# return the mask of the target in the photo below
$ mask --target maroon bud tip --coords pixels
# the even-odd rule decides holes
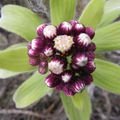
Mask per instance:
[[[64,35],[68,34],[67,35],[71,33],[72,29],[72,25],[68,22],[63,22],[59,25],[58,30],[58,34]]]
[[[72,20],[71,19],[70,24],[73,26],[79,22],[76,20]]]
[[[28,55],[31,57],[35,57],[39,56],[39,52],[35,50],[31,49],[28,51]]]
[[[30,56],[29,61],[29,63],[33,66],[37,66],[39,63],[39,59],[37,58],[31,58]]]
[[[49,45],[45,46],[45,47],[43,51],[44,54],[48,57],[52,56],[54,52],[54,48],[50,45]]]
[[[56,87],[59,83],[60,81],[58,76],[52,73],[46,77],[45,82],[46,83],[48,87]]]
[[[92,43],[88,45],[87,50],[88,51],[95,51],[96,50],[96,46],[95,43]]]
[[[88,61],[87,65],[85,66],[85,70],[89,73],[91,73],[95,71],[96,67],[94,63],[94,61]]]
[[[43,75],[44,73],[45,75],[47,71],[47,67],[43,67],[39,66],[38,71],[39,73]]]
[[[85,85],[89,85],[93,82],[93,78],[92,75],[88,74],[89,75],[84,75],[82,79],[85,83]]]
[[[95,32],[93,28],[89,27],[87,27],[85,31],[87,35],[88,34],[89,35],[91,39],[93,39],[95,35]]]

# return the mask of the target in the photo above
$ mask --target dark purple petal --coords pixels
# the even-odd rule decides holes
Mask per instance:
[[[85,85],[90,85],[93,81],[93,77],[91,76],[93,75],[87,74],[83,76],[82,79],[85,83]]]
[[[68,22],[63,22],[59,25],[58,30],[58,34],[64,35],[68,34],[67,35],[71,33],[72,29],[72,25]]]
[[[42,67],[47,67],[48,66],[48,62],[46,61],[40,61],[39,66]]]
[[[60,82],[59,77],[56,75],[52,73],[46,77],[45,82],[46,83],[48,87],[56,87]]]
[[[88,34],[89,35],[92,40],[95,35],[95,32],[93,28],[89,27],[87,27],[85,31],[87,35]]]
[[[87,65],[85,66],[85,70],[89,73],[91,73],[95,71],[96,67],[94,63],[94,61],[88,61]]]
[[[96,50],[96,46],[95,43],[92,43],[88,45],[87,50],[88,51],[95,51]]]
[[[40,37],[41,36],[43,35],[43,29],[48,25],[46,23],[39,25],[37,28],[37,33]]]
[[[86,55],[82,53],[78,53],[76,54],[72,57],[72,61],[74,65],[81,67],[85,66],[87,64],[88,60],[87,56],[84,56]]]
[[[33,58],[29,57],[29,63],[33,66],[37,66],[39,63],[39,59],[35,58]]]
[[[90,61],[94,60],[95,56],[95,53],[93,52],[87,52],[86,55],[88,57],[88,61]]]

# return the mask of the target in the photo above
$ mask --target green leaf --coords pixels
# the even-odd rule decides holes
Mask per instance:
[[[34,70],[37,68],[31,66],[29,63],[27,51],[27,47],[23,47],[25,46],[21,47],[12,47],[5,49],[7,50],[0,51],[0,69],[4,69],[9,71],[20,72],[24,72]]]
[[[105,10],[103,11],[105,11],[102,19],[98,27],[102,27],[107,25],[111,23],[120,16],[120,0],[108,0],[110,1],[106,1],[105,8]]]
[[[63,94],[61,94],[61,98],[66,112],[68,116],[69,120],[88,120],[90,119],[91,111],[91,104],[89,96],[86,90],[84,91],[82,92],[84,93],[79,93],[76,95],[72,97],[69,97]],[[83,101],[84,100],[86,101]]]
[[[72,19],[73,19],[75,11],[76,1],[77,0],[50,0],[50,8],[51,18],[52,24],[57,25],[62,22],[64,21],[68,21]]]
[[[93,74],[94,80],[95,85],[104,89],[108,91],[113,93],[120,94],[120,67],[117,65],[110,62],[104,61],[105,60],[96,59],[96,70]]]
[[[45,83],[44,82],[44,77],[45,79],[46,75],[40,75],[37,71],[34,75],[27,80],[18,88],[13,97],[13,99],[15,103],[17,108],[24,108],[29,106],[30,105],[31,105],[39,100],[47,94],[48,94],[48,93],[51,89],[47,87]]]
[[[101,21],[104,9],[104,6],[105,0],[91,0],[90,2],[85,9],[82,14],[80,18],[79,17],[79,21],[87,26],[90,26],[94,28],[95,29],[100,21]]]
[[[26,8],[15,5],[6,5],[6,6],[2,8],[1,12],[1,16],[2,16],[0,20],[0,27],[1,27],[11,32],[15,33],[19,35],[27,40],[31,41],[32,39],[36,37],[36,30],[37,26],[41,24],[42,22],[41,18],[36,14],[34,13],[30,10]]]
[[[97,51],[101,51],[114,50],[119,50],[120,48],[120,22],[115,22],[117,23],[114,23],[108,26],[102,28],[96,31],[96,34],[93,40],[96,44],[97,48]]]

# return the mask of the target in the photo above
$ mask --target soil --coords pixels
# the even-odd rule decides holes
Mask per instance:
[[[20,110],[16,109],[12,97],[15,91],[21,83],[22,83],[31,75],[27,74],[22,74],[20,75],[6,79],[0,79],[0,120],[68,120],[65,113],[58,93],[54,92],[52,95],[46,96],[42,99],[36,104],[28,108]],[[91,120],[120,120],[120,95],[115,95],[96,87],[93,89],[92,102],[93,112],[91,116]],[[13,44],[24,42],[25,42],[25,40],[18,36],[12,33],[6,31],[2,29],[0,29],[0,49],[2,50]],[[49,12],[48,1],[46,0],[40,0],[42,1],[40,5],[36,7],[36,3],[33,3],[33,0],[32,3],[32,7],[29,6],[30,8],[43,16],[48,22],[49,20]],[[118,64],[120,64],[120,51],[111,51],[113,52],[107,52],[102,54],[106,56],[106,58]],[[9,0],[9,2],[6,0],[1,0],[0,3],[0,8],[4,5],[9,3],[14,4],[21,4],[28,7],[26,4],[19,0]],[[83,8],[87,2],[89,0],[83,0],[82,4],[77,3],[77,10],[76,17],[78,17],[81,10],[79,6],[79,4]]]

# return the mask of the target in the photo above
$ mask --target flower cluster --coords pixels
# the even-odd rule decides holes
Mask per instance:
[[[58,90],[62,90],[66,95],[70,96],[75,94],[81,91],[86,87],[84,86],[90,85],[93,80],[91,73],[94,72],[95,68],[94,60],[95,56],[94,52],[96,48],[96,46],[92,41],[93,38],[95,34],[94,30],[90,27],[86,27],[82,24],[77,21],[73,20],[69,21],[71,22],[63,22],[58,26],[54,26],[50,24],[46,24],[46,23],[39,26],[38,25],[37,31],[38,37],[32,40],[33,41],[28,44],[28,50],[29,60],[30,64],[34,66],[38,66],[38,70],[40,74],[44,74],[49,70],[50,74],[46,77],[45,82],[48,86],[52,88],[56,88]]]

